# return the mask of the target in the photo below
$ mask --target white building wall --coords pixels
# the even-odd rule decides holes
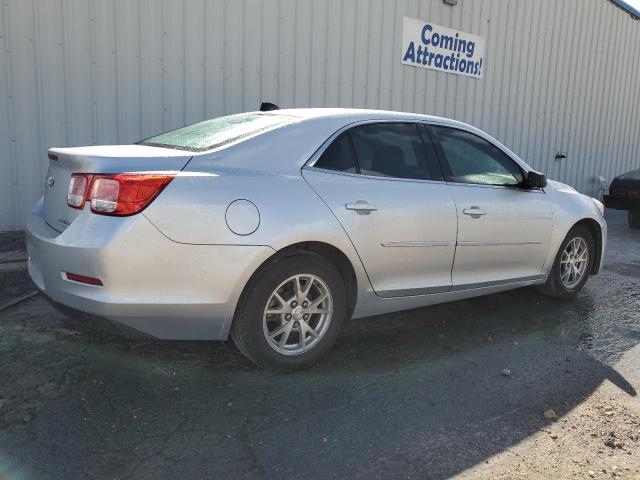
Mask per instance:
[[[498,138],[533,166],[589,194],[596,194],[598,175],[608,178],[640,166],[640,22],[606,0],[461,0],[453,7],[435,0],[0,0],[0,229],[21,228],[24,214],[40,196],[47,165],[47,147],[132,142],[159,132],[223,114],[255,109],[263,99],[285,107],[330,106],[378,108],[436,114],[472,123]],[[478,79],[401,65],[402,16],[413,17],[483,36],[486,40],[484,76]],[[567,152],[567,160],[554,160],[556,152]]]

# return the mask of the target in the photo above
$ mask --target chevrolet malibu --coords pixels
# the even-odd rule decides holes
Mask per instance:
[[[217,118],[151,137],[134,145],[51,148],[44,195],[27,218],[28,266],[33,283],[56,305],[97,316],[157,338],[189,340],[224,340],[230,336],[240,351],[259,366],[287,371],[312,365],[330,349],[346,319],[409,309],[533,285],[549,295],[567,299],[576,295],[601,266],[607,231],[602,204],[566,185],[548,180],[498,141],[472,126],[442,118],[406,113],[347,109],[295,109],[245,113]]]

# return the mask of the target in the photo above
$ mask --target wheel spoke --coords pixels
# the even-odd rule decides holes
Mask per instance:
[[[327,308],[315,307],[313,308],[309,308],[305,309],[305,313],[312,314],[310,315],[317,314],[322,314],[329,313],[330,310]]]
[[[306,333],[304,330],[303,326],[303,322],[302,320],[299,324],[299,344],[300,348],[304,349],[306,346]]]
[[[301,322],[300,320],[301,336],[305,337],[307,333],[308,333],[315,338],[318,338],[318,334],[306,321],[302,320]]]
[[[312,302],[309,305],[306,310],[308,312],[312,309],[317,308],[317,306],[321,303],[328,297],[328,293],[324,293],[321,295]]]
[[[277,291],[273,293],[273,296],[279,301],[281,305],[286,305],[287,303]]]
[[[280,315],[288,313],[292,312],[291,311],[291,309],[289,305],[285,304],[277,308],[271,308],[267,309],[265,313],[268,314]]]
[[[290,335],[291,331],[293,327],[293,322],[291,321],[284,325],[285,327],[284,331],[278,343],[281,347],[285,346]]]
[[[271,305],[271,300],[275,299],[280,305],[277,307],[267,307],[265,314],[276,314],[274,315],[291,313],[292,309],[289,304],[289,303],[284,300],[281,295],[276,292],[274,292],[270,301],[269,302]]]
[[[300,280],[301,276],[296,276],[293,283],[294,284],[294,288],[295,300],[296,300],[298,304],[302,304],[304,297],[302,289]]]
[[[275,330],[269,333],[270,338],[274,339],[278,336],[282,334],[286,329],[289,322],[287,323],[282,325]]]
[[[307,284],[306,284],[304,289],[302,292],[303,296],[302,297],[302,301],[306,301],[314,281],[313,278],[309,278]]]

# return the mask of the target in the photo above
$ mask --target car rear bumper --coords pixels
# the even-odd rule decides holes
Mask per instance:
[[[142,215],[120,218],[83,213],[62,233],[50,227],[43,218],[42,203],[38,203],[27,219],[26,224],[29,273],[36,287],[54,302],[76,310],[122,324],[146,334],[164,339],[201,340],[226,340],[237,302],[244,286],[255,269],[275,251],[267,246],[198,245],[176,243],[166,238]],[[65,278],[64,271],[100,279],[104,286],[95,286],[71,281]]]
[[[640,211],[640,198],[634,198],[615,196],[607,195],[603,196],[605,206],[610,209],[625,210],[629,210]]]

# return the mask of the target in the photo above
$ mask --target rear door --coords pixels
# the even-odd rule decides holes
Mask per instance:
[[[374,290],[379,296],[390,297],[415,295],[448,291],[451,285],[451,270],[455,248],[457,223],[455,207],[451,193],[442,176],[433,144],[418,124],[389,122],[359,125],[340,133],[325,150],[309,163],[313,166],[303,168],[303,176],[331,209],[346,231],[362,260]]]
[[[552,227],[552,212],[544,189],[527,189],[524,184],[524,171],[518,164],[497,146],[470,132],[454,128],[432,126],[444,161],[444,171],[456,204],[458,213],[458,239],[452,275],[453,289],[473,288],[495,284],[538,279],[542,274],[542,269],[548,250]]]

